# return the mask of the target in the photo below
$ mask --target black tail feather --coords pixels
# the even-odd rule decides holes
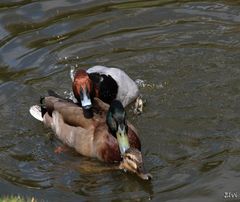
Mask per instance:
[[[41,95],[40,100],[41,114],[43,118],[44,115],[47,111],[46,106],[45,108],[44,97],[42,96]]]
[[[48,90],[48,95],[51,96],[62,99],[66,99],[64,98],[52,90]]]
[[[48,95],[51,96],[64,100],[69,102],[73,102],[71,99],[63,97],[64,96],[61,96],[52,90],[48,90]]]

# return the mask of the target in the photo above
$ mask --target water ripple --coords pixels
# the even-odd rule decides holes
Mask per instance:
[[[53,201],[106,200],[139,200],[171,201],[199,200],[220,201],[225,190],[234,191],[238,184],[239,158],[240,89],[239,70],[240,39],[239,35],[240,5],[238,1],[232,0],[215,2],[211,1],[179,1],[175,0],[155,1],[136,0],[132,1],[75,1],[67,0],[39,1],[21,0],[23,1],[0,2],[0,103],[1,107],[0,134],[0,186],[7,184],[6,188],[0,190],[0,194],[13,191],[24,195],[34,192],[39,198]],[[54,153],[55,147],[60,144],[56,139],[49,138],[53,133],[29,115],[28,110],[30,106],[39,102],[39,97],[45,94],[48,89],[52,89],[65,96],[71,96],[71,81],[68,74],[72,66],[85,69],[98,64],[122,68],[138,83],[142,95],[146,102],[142,116],[132,116],[131,107],[127,108],[128,116],[138,130],[143,145],[142,150],[146,169],[154,176],[152,182],[143,182],[134,175],[110,169],[109,165],[103,164],[93,159],[82,157],[71,151],[58,155]]]

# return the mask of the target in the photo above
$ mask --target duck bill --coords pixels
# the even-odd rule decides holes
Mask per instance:
[[[83,109],[87,110],[91,108],[92,108],[92,103],[90,97],[90,96],[87,90],[82,90],[82,92],[80,92],[80,95],[82,95],[81,98],[81,105]]]
[[[151,180],[152,179],[152,175],[150,173],[146,173],[145,169],[144,169],[143,165],[139,166],[138,165],[137,171],[138,172],[136,172],[139,177],[144,180]]]
[[[129,172],[132,173],[138,174],[137,175],[137,176],[144,180],[150,180],[152,179],[152,175],[151,174],[146,172],[144,168],[143,163],[139,162],[135,162],[132,160],[127,159],[126,156],[123,156],[123,160],[121,162],[119,166],[119,168]]]
[[[127,135],[125,126],[123,125],[119,125],[118,128],[116,135],[119,146],[120,151],[122,155],[124,154],[127,149],[129,149],[130,145],[129,147],[129,140]]]
[[[144,180],[150,180],[152,179],[152,175],[149,173],[147,173],[144,171],[137,170],[140,168],[136,168],[136,170],[130,166],[126,163],[121,163],[120,168],[120,169],[124,169],[125,171],[129,171],[129,172],[137,174],[137,176]]]

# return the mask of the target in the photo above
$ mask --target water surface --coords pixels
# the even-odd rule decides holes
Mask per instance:
[[[224,192],[240,193],[239,173],[240,167],[240,107],[240,67],[240,2],[236,0],[220,1],[176,1],[172,0],[150,1],[101,1],[49,0],[41,1],[22,0],[18,1],[0,1],[0,116],[0,195],[15,194],[51,201],[79,201],[84,200],[108,201],[129,200],[144,201],[148,200],[159,201],[224,201]],[[128,117],[137,128],[143,145],[143,152],[146,169],[154,176],[152,182],[144,182],[133,175],[118,171],[109,171],[109,166],[95,160],[80,156],[71,150],[58,156],[53,149],[62,144],[52,137],[52,132],[30,116],[28,110],[31,105],[38,103],[39,97],[45,94],[48,89],[52,89],[63,95],[68,95],[71,89],[69,71],[72,66],[79,68],[87,68],[97,64],[118,67],[126,71],[134,80],[141,79],[144,83],[139,88],[147,102],[142,116],[134,116],[131,107],[128,108]]]

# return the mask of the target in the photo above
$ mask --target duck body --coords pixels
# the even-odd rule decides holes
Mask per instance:
[[[44,106],[39,111],[34,106],[30,108],[30,113],[36,118],[35,114],[39,113],[42,114],[42,120],[45,125],[51,128],[54,132],[57,138],[70,147],[74,148],[78,153],[85,156],[97,158],[102,161],[111,163],[116,162],[120,162],[122,158],[118,140],[110,131],[109,127],[106,121],[109,107],[104,103],[100,100],[96,98],[94,100],[94,106],[98,113],[94,113],[93,117],[91,119],[85,118],[84,113],[82,108],[72,102],[67,101],[63,99],[51,96],[46,96],[48,97],[44,97]],[[132,124],[127,123],[127,135],[129,142],[129,146],[136,149],[141,150],[141,144],[137,134],[136,130]]]
[[[120,101],[124,107],[125,107],[132,102],[137,99],[139,95],[139,91],[138,87],[134,81],[122,70],[117,68],[111,68],[103,66],[95,66],[86,70],[81,69],[76,71],[74,75],[73,71],[71,74],[72,81],[73,79],[72,87],[74,95],[78,102],[84,109],[88,109],[92,107],[91,101],[92,101],[94,97],[97,97],[106,103],[111,104],[112,101],[116,99]]]
[[[99,86],[99,98],[105,102],[109,104],[115,99],[116,99],[120,100],[124,107],[125,107],[136,99],[139,95],[139,91],[138,87],[134,81],[122,70],[117,68],[111,68],[103,66],[95,66],[91,68],[90,68],[86,71],[89,75],[90,78],[96,86]],[[100,78],[101,79],[97,79],[95,78]]]

